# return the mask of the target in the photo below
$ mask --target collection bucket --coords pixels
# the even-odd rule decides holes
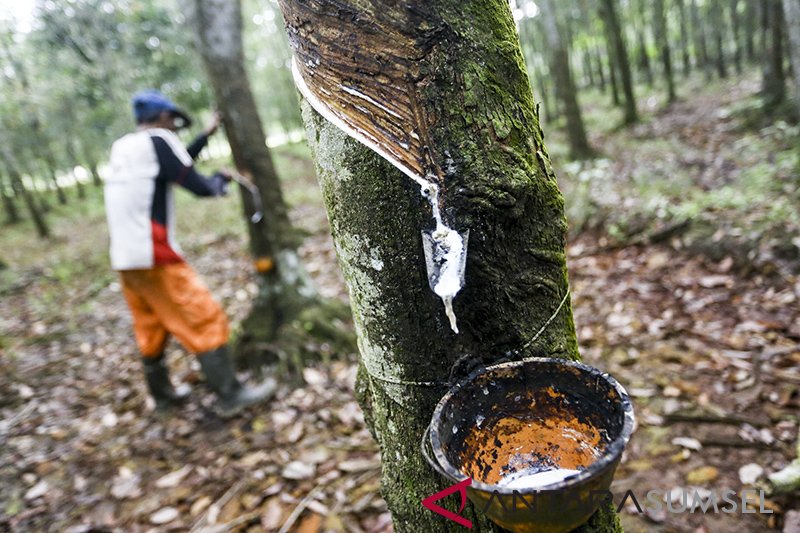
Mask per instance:
[[[428,462],[442,475],[454,483],[472,479],[467,491],[468,498],[496,524],[514,532],[558,533],[570,531],[587,521],[604,500],[634,425],[632,404],[623,387],[609,375],[587,365],[563,359],[533,358],[522,361],[499,364],[478,371],[450,389],[435,408],[429,429],[429,444],[433,452]]]

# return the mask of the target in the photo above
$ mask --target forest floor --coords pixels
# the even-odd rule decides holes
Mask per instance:
[[[668,492],[676,509],[678,488],[694,487],[718,493],[751,487],[753,474],[777,471],[793,458],[800,410],[800,280],[791,247],[800,248],[795,214],[782,211],[784,202],[796,202],[797,178],[791,171],[791,125],[744,125],[757,86],[748,78],[706,87],[701,79],[684,88],[685,99],[664,109],[656,98],[644,99],[644,123],[629,130],[615,130],[600,97],[588,103],[587,121],[603,157],[590,163],[563,163],[559,135],[547,136],[576,230],[568,252],[576,323],[585,360],[610,372],[627,388],[634,400],[638,424],[612,487],[618,503],[629,489],[643,507],[649,490]],[[128,314],[116,278],[108,269],[101,193],[95,189],[87,201],[51,212],[55,236],[47,242],[32,240],[27,225],[3,230],[0,241],[5,266],[0,277],[0,531],[324,531],[391,532],[391,521],[379,492],[380,458],[354,399],[355,355],[304,369],[305,384],[284,384],[272,404],[225,423],[209,413],[210,394],[198,385],[189,404],[169,416],[156,416],[146,396]],[[202,275],[236,325],[245,316],[256,288],[245,246],[245,230],[236,196],[207,202],[179,196],[181,238],[188,260]],[[275,151],[295,223],[309,233],[300,253],[323,295],[346,300],[312,167],[302,146],[291,146]],[[774,513],[640,513],[629,497],[621,513],[627,532],[779,531],[800,507],[796,496],[768,498],[764,505]],[[197,384],[198,367],[176,343],[167,351],[174,379]],[[700,239],[689,229],[711,225],[713,232]]]

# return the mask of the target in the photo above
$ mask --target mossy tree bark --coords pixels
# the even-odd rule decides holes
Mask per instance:
[[[432,228],[432,213],[415,182],[321,117],[304,101],[303,113],[340,264],[349,288],[360,353],[357,394],[368,424],[381,449],[383,465],[382,490],[399,533],[464,531],[462,527],[421,507],[421,500],[449,484],[428,467],[420,453],[420,442],[435,405],[447,389],[452,368],[534,355],[580,358],[569,301],[535,342],[524,347],[558,308],[568,289],[565,248],[566,226],[562,199],[549,161],[508,1],[502,0],[430,0],[415,2],[380,2],[376,0],[280,0],[292,44],[311,63],[361,55],[378,61],[363,68],[386,70],[396,72],[397,64],[380,65],[385,56],[381,48],[365,45],[371,38],[378,44],[388,29],[425,40],[426,52],[415,59],[407,80],[426,116],[434,118],[429,148],[444,170],[443,217],[452,228],[470,231],[465,286],[454,301],[461,334],[452,333],[441,302],[428,286],[421,232]],[[620,532],[618,520],[611,506],[604,506],[582,531]],[[464,512],[478,532],[498,530],[470,506]],[[312,46],[336,56],[310,53]],[[336,39],[323,29],[335,27]]]
[[[336,304],[321,301],[310,281],[297,253],[298,235],[292,228],[273,161],[265,142],[265,134],[250,87],[244,64],[241,6],[239,0],[186,0],[185,6],[197,33],[196,43],[202,57],[217,100],[236,167],[257,186],[263,202],[263,218],[255,223],[251,221],[255,206],[252,196],[245,188],[240,189],[250,240],[250,246],[260,278],[259,293],[251,312],[242,325],[242,334],[237,341],[237,355],[254,363],[261,361],[263,356],[291,357],[294,363],[298,363],[295,351],[303,346],[305,332],[326,337],[334,331],[324,326],[341,314]]]

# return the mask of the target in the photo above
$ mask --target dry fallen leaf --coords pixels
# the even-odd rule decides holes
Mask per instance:
[[[172,507],[166,507],[157,511],[150,516],[150,522],[155,525],[163,525],[173,521],[179,516],[179,512],[176,508]]]
[[[693,485],[701,485],[715,480],[719,476],[719,472],[717,468],[712,466],[704,466],[691,471],[686,475],[687,482]]]
[[[285,466],[282,472],[282,476],[287,479],[297,480],[308,479],[314,475],[316,468],[312,465],[297,461],[293,461]]]
[[[185,465],[184,467],[165,475],[160,478],[155,482],[155,486],[159,488],[173,488],[179,485],[182,480],[192,471],[193,467],[190,465]]]

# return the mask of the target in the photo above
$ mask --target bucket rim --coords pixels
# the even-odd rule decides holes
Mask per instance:
[[[584,470],[563,480],[535,487],[520,489],[510,488],[482,482],[472,479],[470,489],[486,492],[498,493],[502,495],[527,494],[544,491],[557,491],[578,485],[589,479],[599,475],[611,465],[619,460],[632,434],[635,422],[632,403],[626,390],[615,378],[599,369],[578,361],[563,358],[549,357],[532,357],[521,360],[506,362],[476,370],[450,388],[446,394],[442,397],[434,410],[429,424],[430,444],[441,473],[457,483],[465,480],[469,477],[453,466],[442,451],[442,444],[438,428],[434,426],[434,421],[441,418],[442,411],[453,396],[480,375],[490,371],[521,366],[532,363],[565,365],[575,367],[606,380],[619,395],[623,405],[623,426],[618,437],[608,444],[600,458]]]

